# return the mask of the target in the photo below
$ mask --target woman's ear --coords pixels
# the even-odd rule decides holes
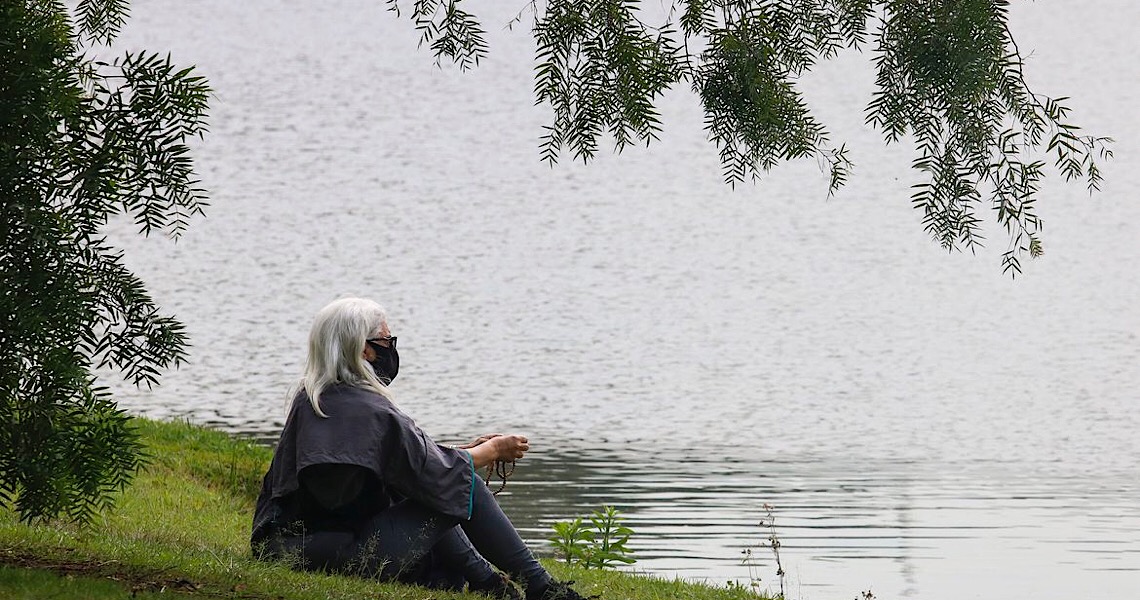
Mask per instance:
[[[365,361],[368,362],[374,361],[377,357],[376,353],[370,344],[366,343],[363,350],[362,355]]]

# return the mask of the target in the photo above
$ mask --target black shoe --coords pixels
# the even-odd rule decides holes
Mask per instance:
[[[501,600],[523,600],[523,597],[519,591],[510,581],[506,575],[496,574],[486,581],[477,583],[469,583],[468,590]]]
[[[562,582],[558,581],[554,581],[538,594],[534,596],[528,593],[527,600],[591,600],[598,597],[594,596],[587,597],[580,594],[570,587],[573,581]]]

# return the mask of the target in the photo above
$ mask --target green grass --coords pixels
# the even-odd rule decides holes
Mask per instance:
[[[194,425],[135,419],[150,458],[150,464],[118,498],[116,507],[85,528],[65,523],[22,524],[14,514],[0,508],[0,595],[4,598],[39,598],[77,599],[187,597],[300,600],[340,598],[387,600],[486,600],[485,596],[443,592],[352,577],[295,572],[283,565],[253,560],[248,549],[248,535],[254,502],[271,455],[269,449]],[[587,594],[599,594],[605,600],[756,600],[756,596],[744,589],[726,589],[606,571],[576,569],[544,560],[556,577],[578,581],[575,587]]]
[[[145,599],[170,598],[163,588],[148,588],[143,585],[126,586],[119,581],[89,577],[80,574],[63,572],[59,573],[45,570],[0,566],[0,589],[5,600],[36,600],[84,598],[86,600],[123,600],[128,598]],[[170,594],[179,593],[170,589]]]

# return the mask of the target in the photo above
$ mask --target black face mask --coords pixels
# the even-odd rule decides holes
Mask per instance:
[[[369,362],[373,369],[377,377],[383,384],[388,385],[396,378],[399,370],[399,355],[396,347],[384,347],[374,343],[369,343],[376,354],[376,358]]]

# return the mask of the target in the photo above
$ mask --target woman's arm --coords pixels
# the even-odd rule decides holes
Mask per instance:
[[[491,464],[496,461],[514,461],[522,458],[529,449],[528,439],[520,435],[495,435],[467,449],[471,456],[475,468],[481,468]]]
[[[493,433],[489,434],[486,434],[479,437],[471,443],[460,445],[455,446],[455,448],[460,449],[469,449],[479,445],[495,437],[500,436],[504,434],[498,433]]]

